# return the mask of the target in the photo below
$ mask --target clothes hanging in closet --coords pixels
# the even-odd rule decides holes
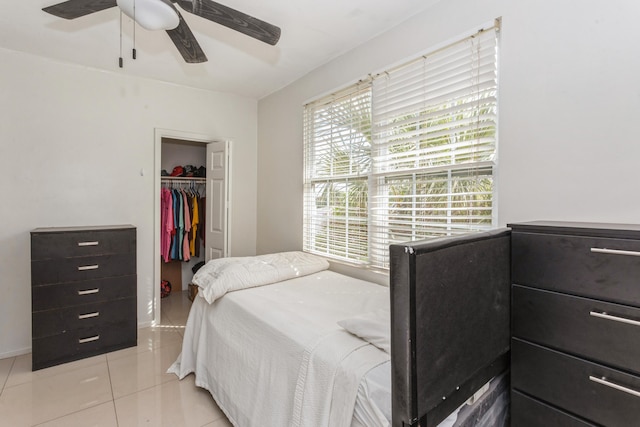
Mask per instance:
[[[200,257],[200,241],[204,242],[204,218],[202,210],[206,201],[195,189],[169,188],[163,186],[161,190],[161,257],[166,263],[172,260],[189,261],[191,257]]]

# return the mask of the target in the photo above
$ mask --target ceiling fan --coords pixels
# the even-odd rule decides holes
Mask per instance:
[[[210,0],[70,0],[41,9],[46,12],[65,19],[74,19],[117,6],[128,16],[144,28],[150,30],[165,30],[187,63],[195,63],[206,62],[207,58],[190,29],[177,8],[172,3],[176,3],[185,11],[220,24],[271,45],[275,45],[279,40],[281,32],[280,28],[236,10]]]

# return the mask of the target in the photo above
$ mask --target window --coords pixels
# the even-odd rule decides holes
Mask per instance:
[[[304,117],[305,151],[305,193],[304,250],[358,263],[368,263],[368,181],[371,170],[371,85],[367,83],[355,86],[306,107]]]
[[[496,164],[497,80],[497,30],[496,26],[341,91],[306,105],[304,111],[305,175],[304,250],[355,263],[380,268],[388,268],[388,245],[405,241],[444,236],[491,228],[496,221],[494,213],[494,176]]]

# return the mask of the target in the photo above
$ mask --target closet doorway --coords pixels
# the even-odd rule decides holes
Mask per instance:
[[[200,135],[182,132],[156,129],[155,147],[156,181],[156,215],[154,276],[154,324],[161,325],[162,294],[161,283],[164,279],[171,283],[172,294],[187,290],[197,266],[212,259],[229,256],[229,169],[230,143]],[[183,215],[178,222],[182,227],[164,236],[168,219],[162,215],[162,206],[170,203],[173,208],[178,200],[182,203],[180,211]],[[180,238],[176,238],[176,233],[182,233]],[[196,203],[198,207],[194,213]]]

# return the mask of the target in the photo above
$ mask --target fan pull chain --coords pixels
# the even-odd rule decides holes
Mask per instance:
[[[122,46],[122,12],[120,12],[120,21],[119,19],[120,27],[120,47],[119,66],[121,68],[123,68]]]
[[[136,48],[136,20],[136,1],[134,0],[133,3],[133,40],[132,57],[135,61],[137,55]]]

